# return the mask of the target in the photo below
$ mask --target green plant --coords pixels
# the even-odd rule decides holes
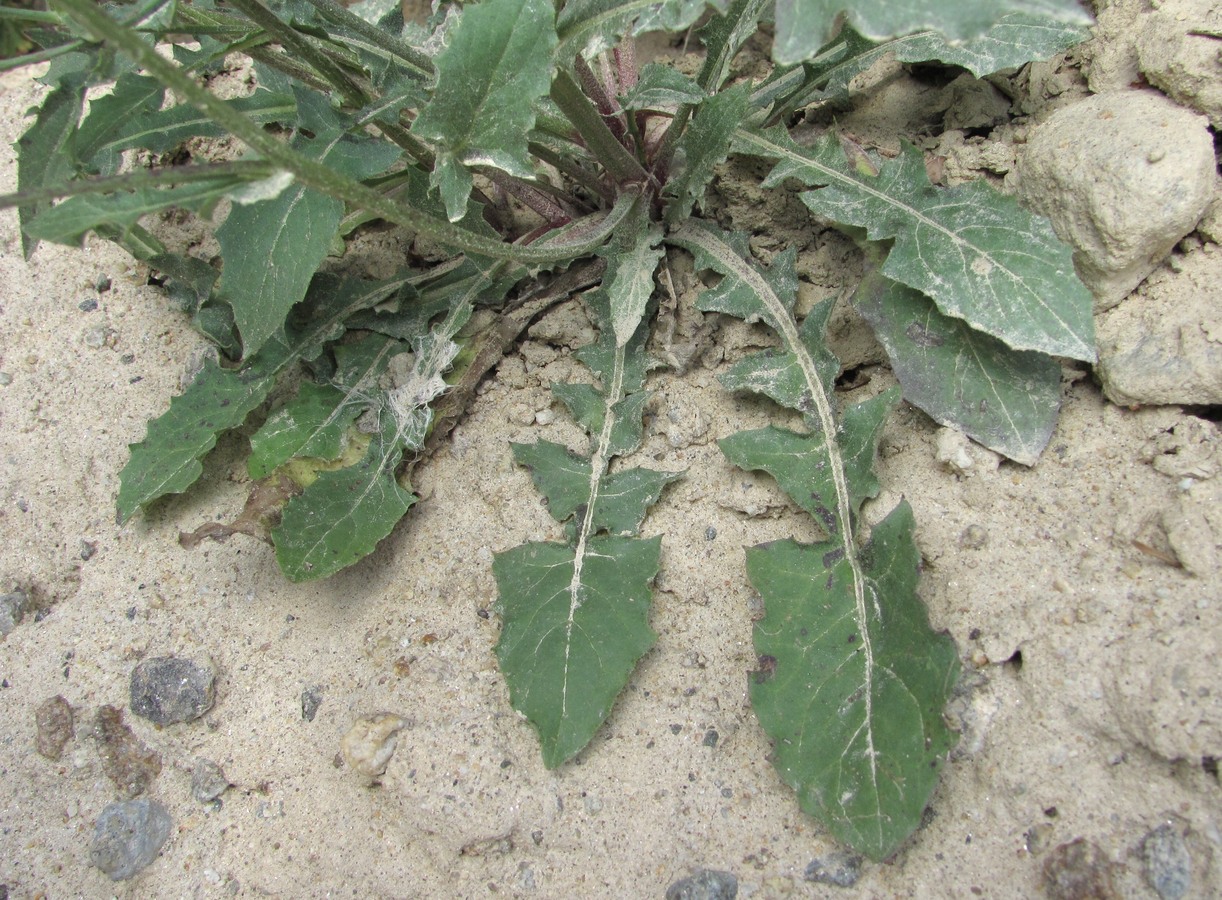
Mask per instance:
[[[1073,0],[996,0],[974,4],[817,0],[663,0],[484,0],[439,12],[426,28],[404,25],[396,3],[244,0],[97,5],[87,0],[61,0],[35,19],[50,90],[19,146],[19,193],[1,201],[19,209],[27,254],[40,239],[76,244],[90,231],[118,241],[153,268],[229,361],[209,364],[132,449],[117,501],[121,522],[164,495],[188,490],[220,433],[244,424],[286,378],[298,390],[254,432],[248,466],[256,485],[244,516],[226,530],[269,531],[282,570],[292,580],[327,576],[367,555],[415,503],[408,478],[417,457],[447,434],[479,381],[541,309],[581,289],[599,326],[598,341],[578,353],[597,383],[554,385],[553,392],[591,437],[585,454],[545,441],[512,447],[567,532],[564,541],[529,543],[496,556],[503,629],[497,651],[514,706],[535,726],[547,766],[563,764],[592,739],[654,635],[647,620],[662,539],[638,536],[648,509],[678,475],[615,465],[641,444],[656,270],[667,254],[688,252],[716,284],[701,295],[699,309],[767,324],[779,346],[736,363],[721,378],[728,390],[759,393],[800,417],[801,427],[735,433],[720,442],[733,465],[767,472],[827,535],[813,546],[784,541],[748,550],[747,571],[766,608],[757,626],[752,701],[776,748],[776,765],[807,811],[864,854],[885,859],[917,826],[953,737],[941,714],[959,668],[953,641],[931,629],[919,598],[912,512],[903,502],[871,530],[858,513],[879,488],[873,469],[879,431],[898,391],[839,410],[833,388],[840,364],[823,343],[829,303],[795,318],[795,253],[755,262],[743,234],[727,233],[695,213],[718,166],[734,153],[771,162],[764,186],[797,185],[807,208],[860,240],[871,266],[853,300],[889,352],[907,400],[1020,463],[1032,464],[1050,436],[1059,403],[1059,357],[1094,360],[1091,301],[1049,226],[982,184],[936,189],[914,147],[887,161],[829,132],[812,147],[794,142],[785,126],[799,109],[847,96],[848,82],[887,52],[906,62],[936,60],[983,74],[1057,52],[1083,39],[1085,15]],[[450,253],[376,282],[319,270],[372,220],[397,224]],[[169,252],[140,221],[172,206],[210,215],[221,200],[231,205],[217,232],[223,266]],[[634,59],[635,34],[690,29],[699,21],[705,62],[696,77]],[[227,134],[247,145],[242,159],[125,167],[123,154],[164,154],[188,140]],[[222,100],[200,84],[235,50],[252,57],[259,88],[249,97]],[[731,78],[737,51],[772,19],[774,72],[758,84]],[[525,227],[505,213],[509,196],[536,213]],[[87,89],[113,83],[85,112]]]

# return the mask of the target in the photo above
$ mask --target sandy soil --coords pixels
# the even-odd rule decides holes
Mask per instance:
[[[746,703],[753,597],[742,570],[742,546],[779,536],[811,537],[810,527],[766,481],[730,468],[714,441],[769,419],[766,405],[726,395],[714,376],[764,336],[744,326],[686,323],[671,346],[694,356],[687,374],[657,373],[644,458],[653,467],[686,471],[646,521],[646,533],[666,535],[652,623],[660,635],[594,743],[573,763],[547,772],[529,726],[513,712],[495,662],[493,552],[558,533],[507,441],[579,440],[560,407],[551,425],[529,424],[551,402],[545,386],[577,372],[567,338],[580,311],[566,307],[502,363],[445,450],[417,472],[422,501],[372,558],[323,584],[287,585],[268,547],[244,538],[184,551],[177,532],[236,514],[246,493],[242,433],[223,440],[196,488],[120,528],[113,522],[118,473],[149,418],[162,413],[199,339],[130,257],[95,239],[81,253],[45,245],[24,262],[14,214],[0,216],[0,369],[12,379],[0,388],[0,590],[26,589],[38,607],[0,645],[0,896],[118,896],[659,897],[673,881],[704,867],[735,873],[741,897],[835,897],[843,890],[803,880],[808,864],[836,848],[768,764],[768,743]],[[880,515],[902,495],[914,506],[925,565],[922,588],[933,622],[956,638],[966,673],[951,713],[963,733],[923,827],[889,865],[864,865],[857,897],[1024,897],[1041,893],[1043,868],[1056,846],[1083,836],[1108,858],[1115,897],[1156,897],[1143,872],[1142,838],[1165,822],[1181,835],[1192,863],[1190,897],[1222,896],[1222,691],[1222,576],[1178,567],[1165,532],[1186,499],[1215,505],[1222,462],[1214,424],[1176,407],[1129,410],[1106,403],[1088,373],[1067,368],[1063,417],[1041,463],[1029,470],[972,445],[954,469],[939,460],[939,427],[907,405],[891,417],[882,441]],[[126,723],[164,762],[148,793],[170,809],[175,829],[160,858],[131,881],[115,884],[88,863],[93,821],[118,794],[104,773],[90,723],[105,703],[127,710],[129,674],[140,659],[163,654],[211,661],[219,673],[215,707],[200,721],[158,729],[127,711]],[[341,762],[339,741],[358,716],[385,710],[409,721],[384,777],[372,785]],[[858,265],[842,241],[808,233],[802,264],[807,299],[848,293]],[[14,189],[12,144],[41,89],[24,75],[0,79],[0,192]],[[731,166],[717,187],[722,213],[741,227],[789,211],[781,230],[811,228],[794,200],[745,198]],[[57,763],[35,753],[35,708],[59,694],[73,707],[76,733]],[[850,400],[892,383],[858,326],[845,318],[834,337],[861,369]],[[212,805],[192,799],[191,772],[200,756],[221,765],[232,786]],[[303,720],[301,697],[311,687],[323,695],[315,718]],[[776,244],[778,232],[760,230],[760,250]]]

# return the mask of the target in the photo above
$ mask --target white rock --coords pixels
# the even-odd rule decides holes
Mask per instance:
[[[376,715],[357,719],[342,740],[341,749],[345,760],[353,770],[368,778],[376,778],[384,773],[395,749],[398,732],[407,727],[408,722],[400,716],[390,713],[381,713]]]
[[[938,430],[936,441],[936,460],[956,474],[963,475],[969,474],[974,467],[974,461],[970,451],[970,441],[963,433],[948,427],[944,427]]]
[[[1173,99],[1208,116],[1214,127],[1222,127],[1222,56],[1217,35],[1222,32],[1222,7],[1214,0],[1163,0],[1158,7],[1142,16],[1136,44],[1140,69],[1150,83],[1161,89]]]
[[[1155,91],[1118,91],[1101,94],[1057,111],[1034,130],[1017,164],[1017,190],[1022,202],[1050,218],[1059,236],[1075,247],[1075,262],[1080,276],[1095,295],[1097,312],[1116,305],[1156,268],[1178,242],[1197,225],[1214,195],[1214,143],[1205,118],[1182,108]]]
[[[1106,397],[1120,405],[1222,405],[1222,249],[1208,247],[1175,259],[1178,272],[1166,267],[1151,277],[1127,302],[1097,318],[1097,337],[1100,360],[1097,369]]]

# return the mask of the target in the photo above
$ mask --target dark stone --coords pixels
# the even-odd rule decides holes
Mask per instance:
[[[167,725],[191,721],[204,715],[213,706],[215,674],[211,668],[198,665],[190,660],[173,657],[158,657],[143,661],[132,672],[130,688],[130,703],[132,712],[158,725]]]
[[[1112,863],[1104,851],[1084,838],[1080,837],[1054,848],[1043,864],[1043,884],[1046,895],[1053,900],[1113,900],[1118,897],[1112,882]]]
[[[853,887],[860,877],[861,871],[862,857],[843,850],[837,850],[811,861],[805,870],[804,877],[806,881],[846,888]]]
[[[169,812],[160,802],[144,798],[109,804],[96,821],[90,849],[90,862],[114,881],[129,879],[153,862],[170,835],[173,825]]]
[[[8,635],[23,619],[25,614],[29,609],[30,602],[29,597],[24,591],[17,590],[13,592],[0,595],[0,635]]]
[[[104,772],[124,797],[133,798],[144,792],[160,772],[162,763],[159,755],[146,747],[124,722],[122,712],[106,704],[98,710],[95,720],[94,734],[98,742]]]
[[[43,702],[35,711],[36,733],[36,748],[38,753],[48,759],[55,761],[61,758],[65,745],[74,737],[74,723],[72,708],[62,696],[55,696]]]
[[[191,784],[191,791],[194,798],[201,803],[208,803],[219,798],[230,785],[228,780],[220,766],[211,760],[202,757],[197,759],[192,773]]]
[[[733,900],[737,897],[738,885],[737,879],[732,873],[703,869],[690,876],[676,881],[668,887],[665,896],[667,900]]]
[[[1147,881],[1162,900],[1179,900],[1187,894],[1191,885],[1191,858],[1181,833],[1169,823],[1164,823],[1146,834],[1142,843],[1143,872]]]
[[[322,687],[318,685],[307,687],[301,694],[301,701],[302,719],[306,721],[313,721],[320,706],[323,698],[323,692]]]

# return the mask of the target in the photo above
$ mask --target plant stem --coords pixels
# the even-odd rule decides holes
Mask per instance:
[[[626,149],[609,128],[603,117],[570,76],[562,68],[552,84],[551,97],[568,117],[588,146],[618,185],[649,183],[650,176],[631,153]]]
[[[0,209],[39,203],[64,197],[101,193],[112,193],[149,187],[158,187],[223,178],[236,178],[252,181],[271,176],[277,168],[264,161],[235,161],[230,162],[135,171],[117,175],[85,178],[46,188],[15,193],[0,196]]]
[[[289,148],[241,113],[233,109],[184,74],[178,66],[160,55],[137,35],[115,23],[90,0],[61,0],[62,5],[74,20],[131,57],[156,78],[269,161],[293,174],[300,184],[369,211],[390,222],[404,226],[459,251],[501,259],[511,259],[530,264],[554,263],[586,254],[601,245],[611,231],[628,214],[640,193],[625,190],[600,226],[576,242],[549,242],[546,246],[522,247],[487,238],[393,201],[361,183]]]

